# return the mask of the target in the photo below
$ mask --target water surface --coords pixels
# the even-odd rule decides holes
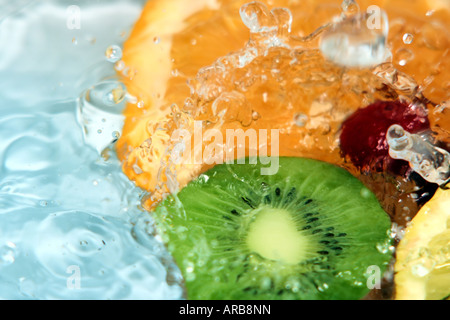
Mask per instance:
[[[182,297],[179,273],[152,230],[149,215],[140,209],[141,191],[121,173],[120,165],[111,152],[109,159],[101,156],[96,148],[85,139],[82,126],[77,115],[78,99],[84,90],[114,74],[112,64],[105,59],[105,49],[112,44],[121,45],[126,38],[145,1],[141,0],[125,1],[64,1],[0,0],[0,293],[1,299],[177,299]],[[79,8],[79,26],[70,22],[73,6]],[[114,134],[106,131],[104,135]]]

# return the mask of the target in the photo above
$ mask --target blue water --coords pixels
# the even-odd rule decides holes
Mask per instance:
[[[103,135],[103,141],[112,134],[108,114],[90,125],[97,125],[101,133],[89,131],[86,137],[86,125],[78,115],[80,96],[87,89],[114,74],[113,65],[105,59],[105,49],[112,44],[121,45],[126,38],[145,1],[141,0],[105,1],[64,1],[0,0],[0,299],[182,299],[181,275],[153,231],[149,215],[140,208],[141,191],[124,176],[113,153],[108,157],[101,156],[92,134]],[[79,29],[70,27],[70,5],[79,7]]]

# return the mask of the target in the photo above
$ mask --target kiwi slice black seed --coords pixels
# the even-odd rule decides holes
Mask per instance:
[[[333,165],[309,159],[280,157],[278,173],[271,175],[261,175],[262,164],[227,164],[219,165],[198,177],[177,194],[166,199],[155,210],[154,215],[157,227],[184,276],[188,299],[360,299],[369,291],[369,270],[379,270],[382,275],[391,258],[391,253],[384,249],[389,243],[390,219],[380,206],[374,195],[358,180],[344,170]]]

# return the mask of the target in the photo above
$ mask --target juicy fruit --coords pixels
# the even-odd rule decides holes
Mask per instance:
[[[405,235],[399,244],[397,249],[395,271],[396,299],[403,300],[433,300],[448,299],[450,294],[450,191],[439,189],[431,200],[423,206],[406,230]]]
[[[281,80],[292,79],[291,83],[280,90],[281,81],[274,77],[263,86],[256,86],[242,94],[251,101],[252,126],[282,129],[280,155],[307,156],[342,165],[338,144],[337,133],[342,121],[360,107],[368,105],[379,99],[397,99],[399,95],[411,95],[401,88],[412,83],[402,71],[417,81],[415,88],[434,104],[428,105],[431,128],[438,140],[448,141],[450,120],[447,105],[450,98],[447,71],[450,65],[450,54],[448,50],[450,23],[449,2],[445,0],[399,1],[358,1],[361,11],[374,4],[386,10],[390,20],[388,44],[393,54],[393,63],[382,66],[382,72],[372,70],[346,72],[321,59],[319,52],[297,52],[295,56],[301,58],[305,68],[293,69],[285,58],[285,68],[271,68],[273,63],[290,51],[273,50],[266,58],[259,58],[251,67],[231,73],[227,81],[248,72],[256,72],[262,77],[289,70]],[[117,144],[118,157],[123,161],[123,169],[127,176],[150,193],[152,203],[159,201],[163,195],[182,186],[208,168],[207,166],[166,166],[165,150],[170,149],[170,131],[183,113],[169,107],[174,104],[181,108],[185,105],[202,106],[203,100],[193,101],[198,95],[192,94],[185,81],[195,79],[202,68],[213,65],[216,60],[244,47],[249,39],[249,31],[239,18],[239,7],[248,1],[202,0],[191,1],[175,0],[153,0],[148,2],[130,37],[125,44],[123,62],[127,71],[121,73],[129,91],[140,103],[129,103],[125,112],[126,121],[122,136]],[[293,20],[291,36],[306,36],[341,13],[340,1],[286,1],[276,1],[276,6],[284,6],[291,9]],[[387,211],[408,209],[405,219],[413,216],[418,211],[398,199],[394,184],[389,184],[389,188],[381,188],[378,199],[391,199],[394,203],[382,203]],[[312,42],[305,42],[300,46],[316,48],[314,37]],[[298,92],[297,83],[304,83],[306,90]],[[382,80],[382,84],[371,76],[372,71]],[[355,176],[360,173],[351,166],[347,166]],[[205,113],[202,120],[208,120],[212,113]],[[182,122],[188,124],[194,119],[187,117]],[[252,77],[240,77],[251,84]],[[274,1],[262,1],[272,6]],[[311,87],[311,79],[318,81]],[[260,64],[261,68],[254,68],[255,64]],[[206,108],[213,102],[206,102]],[[243,126],[235,122],[235,127]]]
[[[281,157],[277,174],[265,176],[260,175],[262,163],[248,164],[220,165],[206,172],[190,183],[177,194],[169,197],[158,206],[154,212],[155,221],[159,231],[180,268],[186,281],[187,293],[189,299],[360,299],[368,292],[367,277],[368,266],[377,266],[382,274],[391,258],[391,252],[376,249],[389,244],[390,220],[373,195],[358,180],[342,169],[319,161],[301,158],[285,158]]]
[[[136,97],[139,103],[129,104],[125,112],[126,120],[122,135],[117,144],[118,155],[123,162],[123,171],[139,186],[152,193],[150,202],[158,202],[163,194],[181,187],[210,166],[168,166],[168,154],[174,146],[170,143],[171,128],[178,127],[177,118],[180,114],[187,129],[193,120],[207,121],[215,118],[214,107],[221,106],[230,96],[239,98],[232,99],[221,130],[229,128],[280,129],[280,156],[306,156],[337,164],[342,164],[336,135],[343,120],[360,107],[401,93],[406,77],[394,67],[412,74],[429,99],[437,103],[450,98],[445,90],[445,69],[450,61],[450,57],[442,47],[448,39],[448,11],[446,2],[427,1],[412,4],[408,1],[359,1],[361,11],[374,3],[386,10],[392,23],[388,41],[393,50],[393,68],[382,68],[382,72],[369,70],[344,70],[324,60],[317,48],[317,37],[310,37],[308,41],[291,43],[293,38],[306,37],[341,13],[340,1],[278,1],[275,5],[291,9],[292,25],[285,24],[290,18],[281,10],[263,12],[268,17],[273,13],[283,30],[279,36],[284,46],[271,48],[245,67],[230,66],[231,52],[241,52],[241,57],[251,57],[257,39],[244,24],[239,15],[239,8],[248,1],[241,0],[225,1],[201,0],[188,2],[181,0],[156,0],[148,2],[130,37],[124,45],[123,60],[127,71],[123,78],[130,93]],[[430,115],[434,131],[444,140],[449,136],[445,129],[449,116],[443,112]],[[201,92],[214,93],[216,89],[224,91],[225,96],[209,101]],[[408,45],[402,41],[406,31],[414,35],[414,41]],[[421,56],[432,61],[430,65],[423,65]],[[437,33],[431,32],[437,28],[441,30],[443,25],[444,31]],[[179,111],[172,112],[171,105],[176,105]],[[290,51],[286,46],[303,48]],[[428,77],[431,65],[434,77]],[[221,88],[216,79],[226,83]],[[192,114],[186,118],[184,111]],[[273,5],[269,0],[262,3]]]
[[[430,129],[430,125],[425,108],[419,104],[412,104],[396,100],[398,101],[378,101],[364,108],[358,110],[342,123],[342,131],[340,135],[340,144],[343,155],[348,156],[354,165],[364,171],[388,171],[403,175],[409,167],[408,162],[392,159],[388,154],[389,147],[386,140],[386,133],[389,127],[394,124],[401,125],[407,131],[411,133],[423,132]]]

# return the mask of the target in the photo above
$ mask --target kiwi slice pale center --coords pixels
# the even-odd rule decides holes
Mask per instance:
[[[297,227],[296,223],[289,211],[281,208],[273,208],[266,205],[255,210],[254,215],[254,221],[250,224],[248,234],[246,239],[246,243],[249,249],[254,252],[267,259],[272,260],[279,261],[286,264],[297,264],[307,259],[310,244],[307,238],[301,234]]]

